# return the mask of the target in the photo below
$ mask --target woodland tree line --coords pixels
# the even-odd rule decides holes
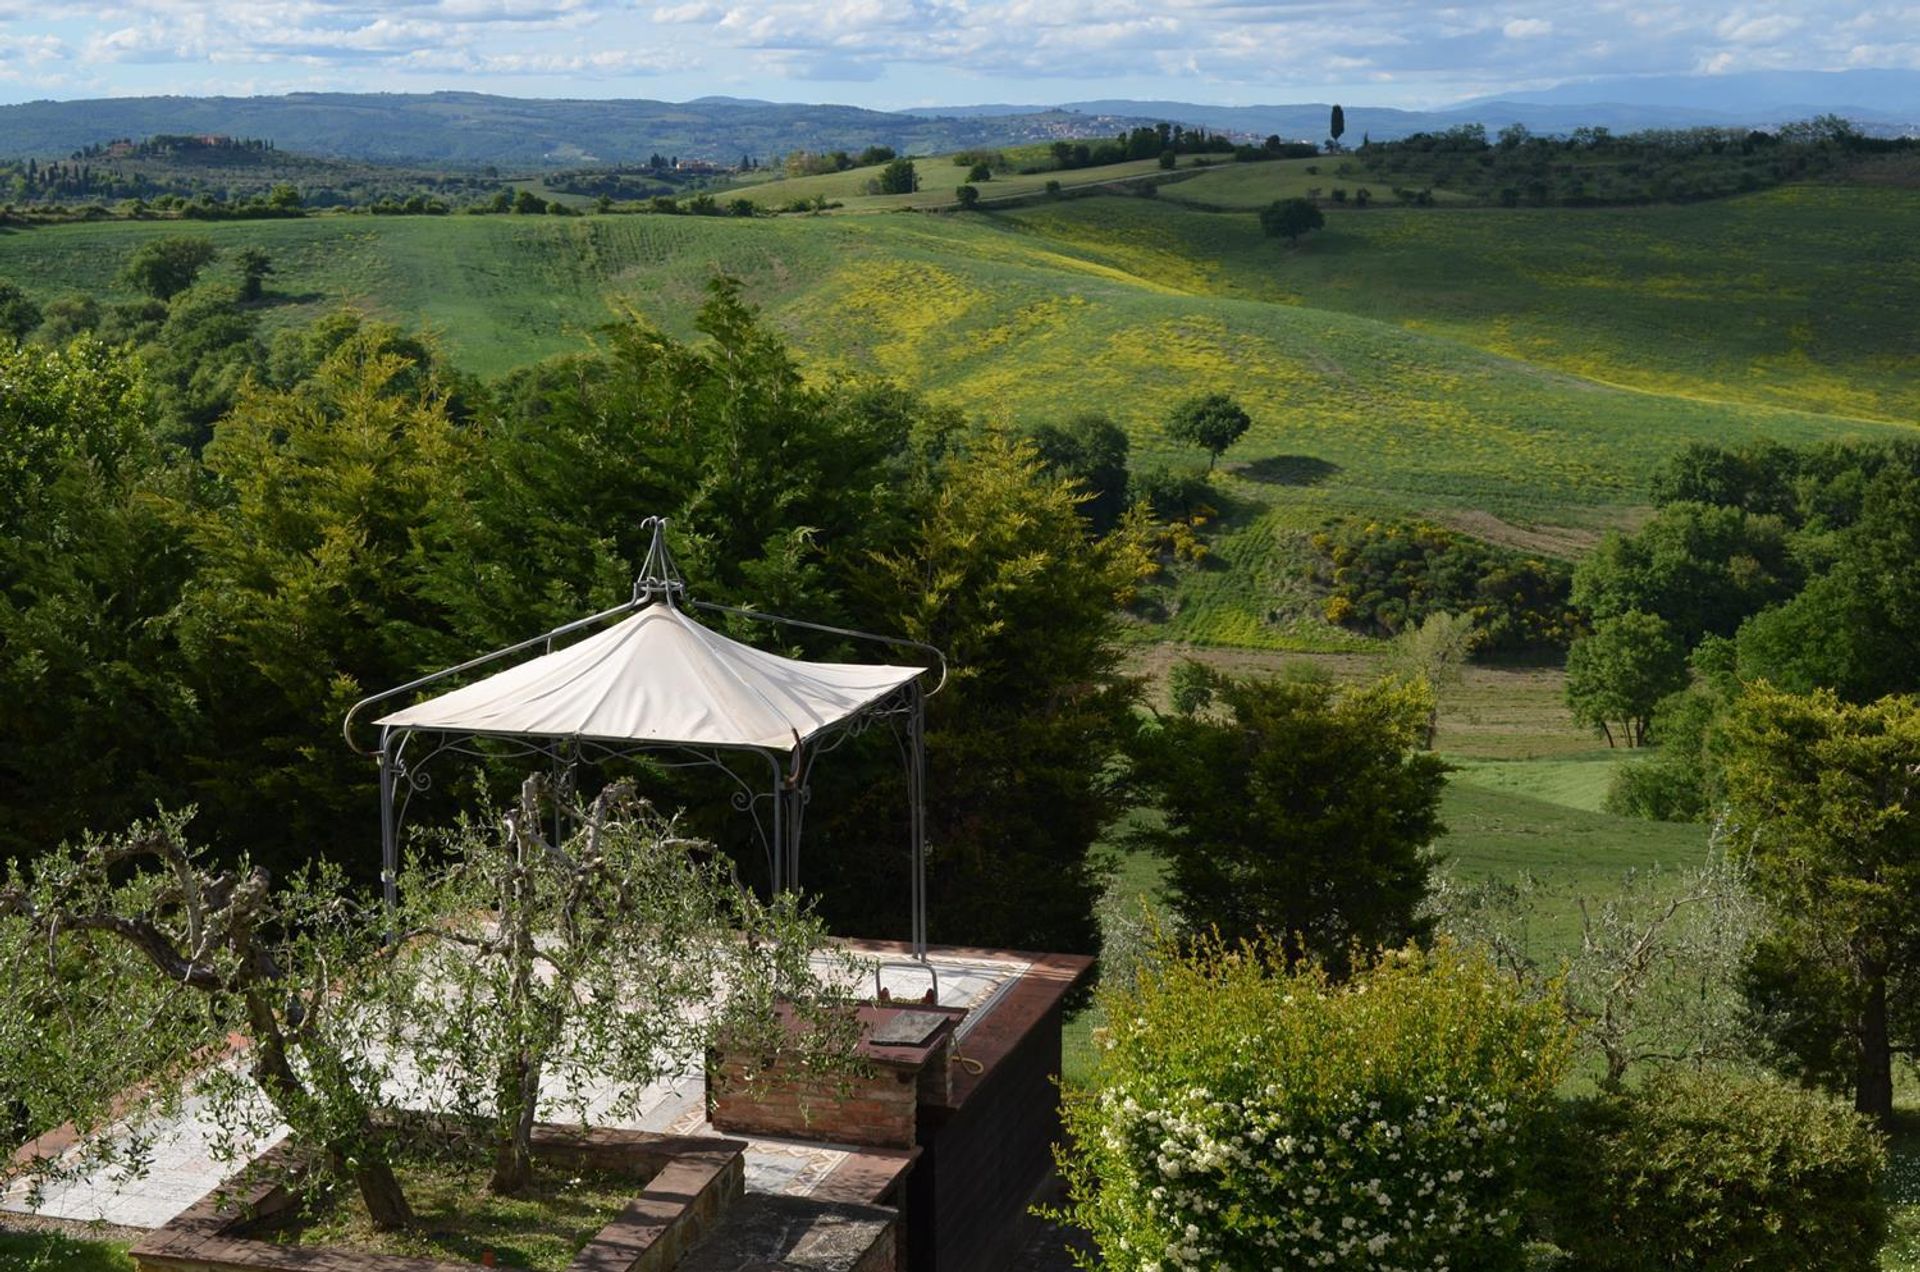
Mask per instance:
[[[1066,949],[1092,949],[1097,872],[1087,850],[1108,815],[1104,763],[1131,719],[1136,687],[1121,673],[1112,614],[1149,563],[1134,531],[1092,532],[1076,484],[1046,467],[1031,441],[983,428],[885,381],[848,377],[804,385],[786,347],[723,280],[699,314],[700,344],[681,344],[634,320],[614,325],[590,349],[483,384],[452,372],[434,348],[400,329],[343,313],[264,342],[230,286],[216,280],[60,341],[40,339],[0,351],[6,461],[0,468],[0,738],[0,855],[28,858],[85,829],[119,827],[156,806],[198,805],[195,836],[277,868],[327,856],[363,882],[372,876],[376,827],[371,768],[340,741],[340,716],[357,697],[626,599],[645,547],[640,518],[663,513],[697,596],[927,640],[946,650],[957,672],[932,712],[935,939]],[[835,921],[868,934],[897,931],[906,913],[905,798],[890,750],[850,746],[820,768],[808,824],[809,884]],[[700,825],[757,867],[740,825],[723,812]],[[676,789],[697,817],[726,807],[723,792]],[[446,816],[469,792],[454,782],[419,817]],[[799,653],[859,656],[829,641],[800,638]]]

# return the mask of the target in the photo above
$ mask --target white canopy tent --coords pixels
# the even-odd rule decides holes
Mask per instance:
[[[924,702],[926,666],[812,662],[776,655],[724,636],[696,622],[683,605],[916,649],[937,658],[944,684],[944,659],[932,646],[689,600],[665,545],[665,519],[648,518],[654,540],[630,603],[365,699],[350,710],[342,726],[350,746],[380,761],[383,885],[390,903],[394,898],[399,832],[408,794],[424,786],[420,766],[445,750],[476,755],[475,740],[494,739],[509,755],[546,755],[564,779],[577,761],[647,753],[672,767],[706,766],[720,770],[736,784],[733,806],[754,816],[775,887],[798,889],[800,836],[813,759],[875,721],[906,724],[905,753],[911,810],[912,940],[916,955],[925,954]],[[492,675],[381,716],[379,749],[368,752],[353,742],[353,720],[366,709],[543,644],[547,652]],[[760,787],[732,769],[725,755],[758,754],[767,764],[768,783]],[[433,740],[427,755],[410,761],[406,751],[417,734]],[[574,644],[559,646],[564,637],[612,621],[610,626]]]

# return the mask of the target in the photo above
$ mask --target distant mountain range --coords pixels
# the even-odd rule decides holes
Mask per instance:
[[[270,139],[282,150],[369,161],[478,166],[548,167],[642,163],[652,154],[732,162],[747,154],[764,162],[795,149],[830,150],[885,145],[913,154],[1110,134],[1141,123],[1168,120],[1254,138],[1324,139],[1329,103],[1224,106],[1175,101],[1096,100],[1051,104],[946,106],[900,111],[710,96],[692,101],[523,99],[457,92],[426,94],[300,93],[266,97],[151,97],[0,105],[0,156],[62,157],[90,144],[162,133],[209,133]],[[1845,115],[1870,131],[1889,135],[1920,134],[1920,71],[1858,70],[1605,79],[1497,94],[1426,112],[1346,104],[1346,141],[1384,140],[1476,121],[1494,129],[1516,122],[1549,134],[1589,125],[1626,130],[1711,124],[1761,127],[1829,112]]]
[[[1893,134],[1920,132],[1920,71],[1857,70],[1840,72],[1759,72],[1719,75],[1623,77],[1567,83],[1541,90],[1516,90],[1423,111],[1345,104],[1347,140],[1366,133],[1381,141],[1476,121],[1493,129],[1518,122],[1538,132],[1559,133],[1583,126],[1606,126],[1616,131],[1701,125],[1766,126],[1827,113],[1843,114],[1869,131]],[[1054,109],[1107,116],[1130,116],[1176,120],[1231,132],[1310,139],[1323,139],[1331,103],[1225,106],[1154,100],[1102,99],[1059,103]],[[920,115],[976,119],[1020,116],[1047,108],[1039,105],[990,104],[926,108]]]
[[[765,162],[795,149],[832,150],[887,145],[906,152],[931,153],[981,146],[1109,134],[1136,121],[1043,109],[1019,117],[943,118],[842,106],[709,98],[683,103],[642,100],[521,99],[460,92],[424,94],[301,93],[255,97],[143,97],[37,102],[0,106],[0,156],[62,157],[90,144],[166,133],[213,134],[270,139],[281,150],[375,162],[555,167],[644,162],[653,154],[733,163],[745,154]]]

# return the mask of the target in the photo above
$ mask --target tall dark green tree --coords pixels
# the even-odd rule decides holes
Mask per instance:
[[[1336,103],[1331,107],[1329,129],[1329,136],[1336,148],[1345,130],[1345,118],[1342,106]]]
[[[0,468],[0,559],[0,858],[32,855],[89,826],[121,825],[162,797],[177,798],[182,756],[194,740],[198,709],[173,650],[166,623],[191,565],[183,537],[165,509],[188,493],[189,480],[154,440],[155,410],[132,358],[84,337],[62,348],[0,349],[0,434],[5,453]]]
[[[1168,860],[1174,905],[1190,929],[1216,928],[1229,941],[1265,934],[1283,943],[1291,957],[1311,956],[1343,968],[1353,950],[1396,946],[1425,930],[1418,908],[1426,895],[1447,765],[1421,746],[1432,695],[1428,686],[1388,680],[1344,691],[1324,681],[1234,678],[1208,672],[1206,679],[1205,709],[1160,720],[1142,730],[1136,742],[1137,774],[1165,821],[1145,836]]]
[[[371,767],[341,743],[339,729],[346,707],[368,692],[402,682],[435,663],[448,616],[430,594],[422,539],[448,503],[464,503],[472,440],[453,425],[434,381],[416,379],[412,362],[363,333],[343,343],[307,380],[287,391],[252,385],[217,427],[203,457],[217,497],[184,513],[197,568],[178,606],[177,629],[194,690],[215,730],[196,761],[193,786],[204,826],[226,845],[244,845],[259,859],[278,862],[326,854],[364,872],[371,864],[368,832],[374,796]]]
[[[1129,505],[1129,439],[1126,432],[1101,412],[1080,412],[1060,424],[1044,424],[1032,429],[1031,437],[1039,458],[1052,472],[1076,479],[1085,488],[1081,511],[1093,532],[1103,535],[1117,525]]]
[[[903,531],[909,484],[900,466],[917,429],[939,430],[920,402],[881,386],[807,384],[785,345],[744,300],[737,283],[719,279],[695,321],[703,341],[684,344],[635,319],[610,330],[596,354],[554,360],[508,377],[497,389],[498,405],[475,469],[473,499],[446,508],[432,535],[442,565],[435,586],[470,645],[491,648],[627,598],[649,542],[640,522],[652,514],[670,517],[675,551],[704,598],[834,621],[847,615],[840,598],[871,552],[893,546]]]
[[[1079,514],[1076,484],[1047,472],[1030,443],[989,431],[937,462],[932,495],[905,546],[879,560],[876,575],[860,589],[873,624],[943,648],[954,670],[950,684],[930,705],[930,928],[937,940],[1088,952],[1098,945],[1092,906],[1103,881],[1092,847],[1117,807],[1108,786],[1110,762],[1130,729],[1138,685],[1124,672],[1115,605],[1149,567],[1143,547],[1127,533],[1090,540]],[[824,906],[864,906],[866,923],[901,923],[907,892],[900,840],[874,842],[875,816],[858,815],[813,855],[834,873]],[[879,797],[899,807],[899,786],[891,783]]]
[[[1759,685],[1736,702],[1727,725],[1726,789],[1735,823],[1751,838],[1754,885],[1772,912],[1772,929],[1759,945],[1748,978],[1749,994],[1784,1063],[1804,1078],[1851,1090],[1857,1109],[1890,1128],[1893,1114],[1893,1057],[1920,1044],[1920,819],[1914,815],[1920,799],[1920,702],[1903,695],[1856,707],[1824,691],[1801,697]]]

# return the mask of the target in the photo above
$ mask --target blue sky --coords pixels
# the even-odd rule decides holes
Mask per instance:
[[[1431,106],[1498,89],[1535,87],[1584,76],[1920,66],[1920,3],[1667,3],[1660,0],[1567,0],[1447,7],[1396,0],[804,0],[673,0],[659,5],[620,0],[0,0],[0,101],[138,94],[252,94],[301,90],[404,91],[459,89],[529,96],[685,98],[716,94],[896,107],[997,101],[1046,102],[1102,97],[1171,98],[1238,104],[1332,99],[1376,105]]]

